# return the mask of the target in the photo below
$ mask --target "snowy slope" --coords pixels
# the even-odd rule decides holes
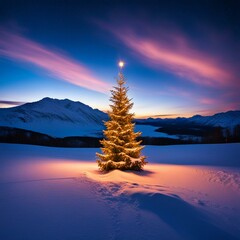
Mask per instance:
[[[82,136],[86,135],[91,136],[96,136],[103,128],[103,120],[107,120],[107,114],[102,112],[97,109],[93,109],[90,107],[80,102],[74,102],[67,99],[63,100],[53,99],[49,98],[45,98],[37,102],[29,103],[16,107],[5,109],[0,109],[0,126],[6,126],[26,129],[59,137],[68,136]]]
[[[117,170],[104,174],[98,172],[94,153],[100,149],[70,149],[8,144],[0,144],[1,159],[0,164],[0,223],[1,227],[0,239],[17,240],[21,239],[48,240],[67,239],[76,240],[83,239],[94,240],[103,239],[107,240],[120,239],[129,240],[136,239],[147,240],[204,239],[208,240],[217,239],[240,239],[240,151],[239,144],[223,144],[147,147],[143,151],[148,157],[149,163],[143,172],[122,172]]]

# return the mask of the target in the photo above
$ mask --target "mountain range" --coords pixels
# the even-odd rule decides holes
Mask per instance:
[[[219,113],[217,113],[211,116],[207,116],[195,115],[189,118],[180,117],[171,119],[169,118],[165,119],[159,118],[138,119],[136,120],[138,124],[142,124],[157,125],[161,125],[165,123],[169,123],[173,124],[184,123],[194,124],[202,126],[222,127],[223,128],[232,128],[240,124],[240,113],[239,109],[234,111],[230,111]]]
[[[68,99],[61,100],[49,98],[44,98],[41,100],[36,102],[28,103],[16,107],[8,108],[0,108],[0,126],[24,129],[46,134],[56,137],[78,136],[101,137],[104,128],[103,121],[108,120],[108,115],[100,110],[91,108],[91,107],[80,102],[75,102]],[[135,119],[137,130],[142,131],[144,136],[157,136],[161,137],[161,126],[165,125],[172,126],[182,124],[182,125],[205,126],[228,128],[232,128],[240,123],[240,111],[230,111],[222,113],[218,113],[212,116],[204,116],[198,115],[188,118],[162,119],[160,118],[155,119],[151,118],[145,119]]]

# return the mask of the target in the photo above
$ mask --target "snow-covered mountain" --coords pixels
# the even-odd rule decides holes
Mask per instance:
[[[25,129],[47,134],[54,136],[60,137],[67,136],[96,136],[101,133],[103,126],[103,120],[107,120],[107,114],[97,109],[94,109],[80,102],[76,102],[66,99],[62,100],[47,98],[45,98],[39,101],[31,103],[27,103],[23,105],[11,108],[0,109],[0,126],[5,126]]]
[[[212,116],[206,116],[196,115],[188,119],[188,120],[201,125],[219,126],[224,127],[228,127],[230,128],[240,124],[240,111],[227,111],[229,112],[219,113],[218,113]]]

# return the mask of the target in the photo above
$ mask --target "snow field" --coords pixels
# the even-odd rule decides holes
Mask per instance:
[[[122,172],[117,170],[104,174],[99,172],[95,160],[95,152],[100,149],[82,149],[52,148],[36,146],[8,144],[0,144],[1,157],[0,164],[0,239],[106,239],[228,239],[240,239],[240,184],[239,157],[240,151],[239,144],[193,145],[157,147],[146,147],[144,152],[148,157],[149,163],[143,172]]]

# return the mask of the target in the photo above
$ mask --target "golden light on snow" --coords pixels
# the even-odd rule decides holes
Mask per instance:
[[[118,65],[119,65],[120,68],[123,68],[124,66],[124,62],[123,61],[119,61]]]

